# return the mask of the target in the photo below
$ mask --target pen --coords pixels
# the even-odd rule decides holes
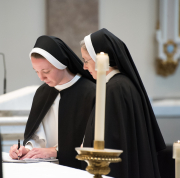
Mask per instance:
[[[20,147],[20,139],[18,139],[18,151]],[[18,161],[20,157],[21,156],[18,156]]]

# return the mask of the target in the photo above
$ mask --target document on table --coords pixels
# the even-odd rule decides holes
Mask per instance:
[[[43,158],[35,159],[31,159],[27,158],[23,160],[19,160],[13,159],[9,156],[9,153],[3,152],[2,153],[2,160],[3,162],[7,162],[22,163],[29,163],[44,162],[56,162],[59,160],[57,159],[49,158],[41,159]]]

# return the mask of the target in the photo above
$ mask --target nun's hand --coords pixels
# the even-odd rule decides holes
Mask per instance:
[[[55,147],[50,147],[52,148],[34,148],[30,151],[24,156],[19,160],[22,160],[28,158],[34,159],[41,158],[46,158],[55,157],[56,159],[57,155],[57,152]]]
[[[9,156],[13,159],[18,159],[18,156],[21,156],[19,157],[26,155],[29,151],[29,149],[24,147],[25,146],[21,146],[18,151],[18,144],[17,146],[16,144],[12,146],[9,152]]]

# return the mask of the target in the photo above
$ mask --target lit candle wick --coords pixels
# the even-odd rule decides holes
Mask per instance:
[[[100,52],[100,54],[104,54],[104,52]]]

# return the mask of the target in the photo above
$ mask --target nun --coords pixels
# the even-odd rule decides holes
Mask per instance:
[[[125,44],[117,37],[106,29],[102,29],[85,37],[83,41],[81,41],[81,51],[84,62],[84,70],[88,70],[95,80],[97,77],[97,71],[95,71],[96,54],[102,52],[109,54],[110,64],[110,68],[106,75],[106,98],[105,121],[105,148],[123,150],[122,159],[122,163],[110,164],[111,171],[108,176],[119,178],[160,178],[159,167],[158,169],[157,153],[166,147],[154,114],[147,94],[141,79],[131,56]],[[85,132],[84,147],[93,147],[94,133],[94,122],[95,114],[92,114],[88,122],[87,127]]]
[[[25,129],[23,146],[17,151],[17,145],[11,146],[10,155],[13,159],[17,159],[20,155],[20,159],[31,158],[45,158],[54,157],[59,159],[59,164],[80,169],[81,167],[81,162],[75,159],[76,154],[75,147],[79,147],[83,140],[88,119],[94,105],[95,99],[95,87],[94,80],[88,72],[83,70],[83,63],[67,45],[61,40],[52,36],[40,36],[37,40],[34,47],[29,54],[32,65],[40,80],[44,82],[37,90],[34,97],[29,117]]]

